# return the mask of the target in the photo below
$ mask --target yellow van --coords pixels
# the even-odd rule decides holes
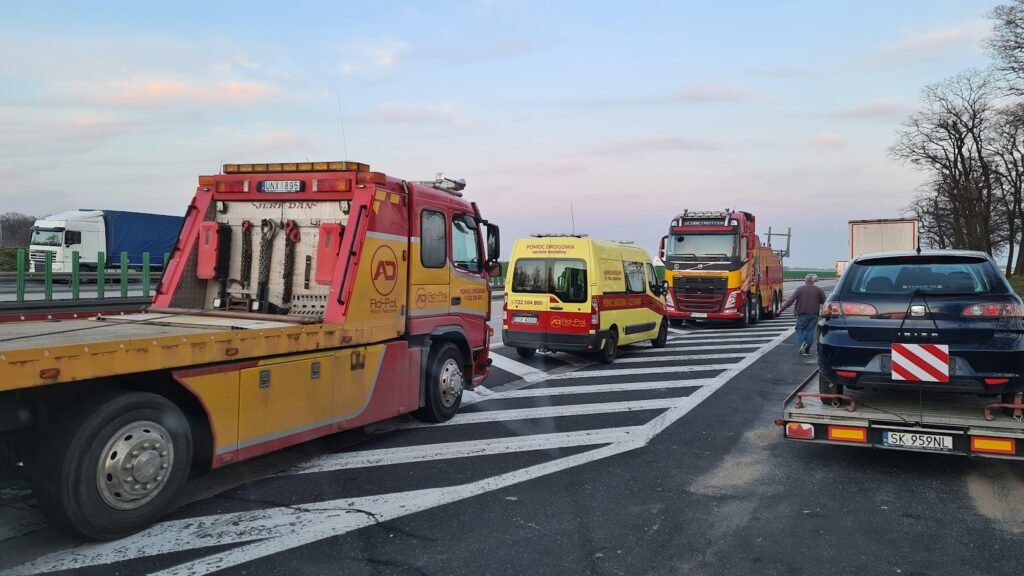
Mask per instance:
[[[668,322],[665,316],[664,285],[657,279],[650,255],[643,248],[627,243],[596,240],[580,235],[535,235],[515,241],[506,275],[503,333],[504,345],[515,348],[521,357],[530,357],[538,350],[596,353],[602,363],[613,363],[621,345],[650,341],[654,347],[665,347],[668,333]]]

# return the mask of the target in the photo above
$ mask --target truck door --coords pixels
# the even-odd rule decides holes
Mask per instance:
[[[410,269],[409,312],[410,319],[448,314],[451,308],[450,297],[451,269],[449,263],[449,245],[448,241],[450,220],[446,206],[429,203],[419,203],[413,216],[417,229],[419,242],[413,241]]]
[[[482,346],[486,338],[485,333],[487,328],[480,320],[487,316],[490,304],[484,266],[480,229],[475,219],[469,213],[454,213],[451,218],[451,257],[452,265],[450,311],[466,318],[467,334],[471,347]]]

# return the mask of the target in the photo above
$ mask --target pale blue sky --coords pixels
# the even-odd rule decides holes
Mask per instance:
[[[3,3],[0,36],[0,209],[41,214],[85,206],[181,213],[191,197],[198,173],[215,173],[222,162],[343,159],[337,96],[341,97],[350,158],[407,179],[430,179],[437,170],[468,180],[467,192],[502,229],[506,241],[531,232],[569,230],[569,203],[575,207],[577,229],[596,237],[636,241],[654,250],[672,215],[684,209],[740,208],[757,214],[760,229],[794,227],[793,265],[829,265],[846,253],[846,219],[897,217],[923,176],[886,158],[897,125],[916,104],[921,87],[969,67],[988,64],[979,43],[991,27],[985,16],[996,1],[722,2],[549,2],[468,0],[451,2],[345,2]]]

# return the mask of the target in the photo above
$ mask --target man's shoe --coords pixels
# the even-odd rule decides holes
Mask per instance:
[[[800,345],[799,352],[802,355],[807,355],[808,353],[808,349],[807,345],[804,343]]]
[[[801,356],[808,357],[811,355],[809,351],[805,350],[804,350],[802,351],[801,352]]]

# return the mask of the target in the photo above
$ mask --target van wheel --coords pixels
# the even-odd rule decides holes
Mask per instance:
[[[425,405],[412,414],[416,419],[426,422],[440,423],[451,419],[460,407],[464,386],[463,361],[461,352],[457,346],[448,341],[432,349],[428,365],[425,395]]]
[[[617,335],[617,328],[613,327],[605,341],[604,347],[599,351],[598,356],[599,361],[604,364],[609,364],[613,363],[618,354]]]
[[[666,321],[662,319],[657,337],[651,340],[651,344],[653,348],[663,348],[666,346],[668,338],[668,325]]]
[[[94,540],[111,540],[139,531],[157,521],[170,505],[189,473],[193,453],[192,436],[187,420],[177,406],[162,396],[143,392],[127,392],[122,390],[103,395],[79,405],[70,413],[53,421],[53,427],[41,440],[33,475],[40,508],[54,526]]]
[[[526,359],[534,357],[536,353],[536,349],[531,348],[517,347],[516,351],[519,357]]]

